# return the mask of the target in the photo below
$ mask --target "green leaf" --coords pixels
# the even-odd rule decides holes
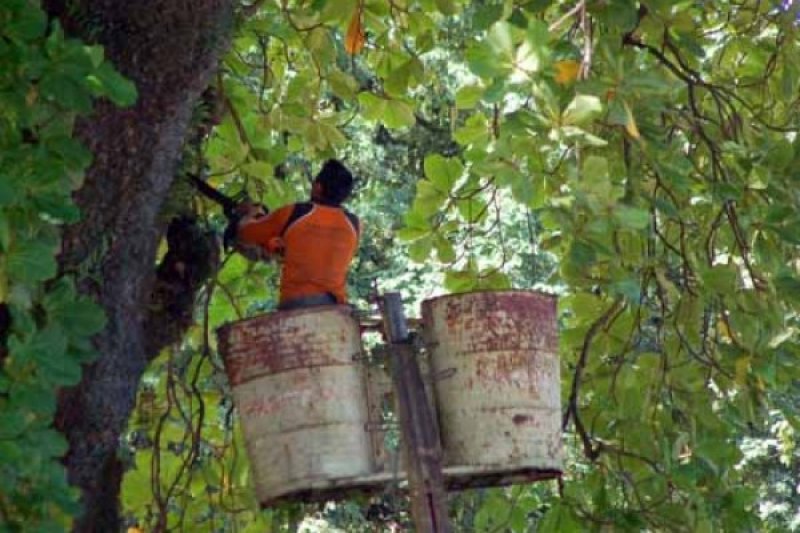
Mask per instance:
[[[33,283],[46,280],[54,276],[57,271],[57,265],[54,256],[56,247],[48,243],[35,240],[24,242],[17,240],[14,244],[7,255],[6,272],[10,279],[26,283]]]
[[[795,307],[800,305],[800,276],[785,272],[775,277],[774,284],[778,297],[786,299],[794,303]]]
[[[274,166],[265,161],[259,161],[258,160],[245,163],[240,169],[247,174],[255,178],[263,179],[274,176]]]
[[[92,153],[79,140],[72,138],[67,134],[55,134],[47,137],[45,145],[52,152],[62,159],[67,170],[76,171],[82,171],[92,163]]]
[[[781,139],[771,145],[766,156],[770,166],[779,171],[785,169],[791,163],[794,158],[794,147],[787,139]]]
[[[475,144],[481,146],[485,146],[489,139],[488,123],[485,116],[480,113],[476,113],[468,118],[463,126],[456,130],[453,134],[453,138],[461,145],[466,145]]]
[[[616,281],[610,285],[611,292],[623,296],[633,303],[638,303],[641,298],[641,287],[639,279],[629,278]]]
[[[447,290],[452,293],[467,292],[471,290],[476,286],[477,282],[476,274],[473,272],[468,270],[466,271],[448,271],[445,275],[444,285]]]
[[[573,240],[568,253],[569,260],[577,266],[580,267],[585,267],[593,263],[596,257],[595,249],[589,244],[581,240]]]
[[[92,105],[91,93],[85,86],[77,82],[72,78],[64,73],[57,70],[52,70],[44,75],[41,80],[39,86],[42,95],[50,101],[56,102],[65,109],[72,110],[84,113],[91,111]]]
[[[437,8],[442,14],[447,15],[454,15],[457,11],[456,4],[454,0],[435,0]]]
[[[47,15],[35,4],[29,5],[24,8],[17,11],[14,18],[11,23],[2,28],[11,39],[17,39],[23,41],[31,41],[44,35],[47,25]]]
[[[457,181],[463,173],[464,168],[461,162],[455,158],[446,158],[438,154],[433,154],[425,158],[424,163],[424,170],[425,174],[439,191],[445,194],[449,194]]]
[[[396,129],[413,125],[416,121],[413,110],[410,105],[398,100],[391,100],[379,97],[371,93],[361,93],[359,96],[359,101],[364,108],[364,114],[368,119],[381,122],[390,128]]]
[[[53,323],[59,325],[70,337],[86,337],[96,334],[104,328],[106,323],[105,315],[101,307],[85,296],[77,296],[71,282],[62,279],[46,297],[44,303],[50,319]]]
[[[37,451],[49,458],[54,458],[61,457],[68,451],[68,444],[64,436],[60,433],[52,429],[45,429],[27,434],[28,439],[35,447]]]
[[[137,101],[138,93],[136,87],[132,82],[117,72],[109,62],[105,62],[99,67],[95,73],[96,78],[100,81],[105,95],[113,102],[117,105],[125,107],[133,105]]]
[[[0,413],[0,439],[5,440],[13,439],[25,431],[27,425],[25,420],[26,418],[23,412],[19,410],[13,410],[5,408]]]
[[[9,247],[11,240],[11,228],[9,222],[9,220],[1,210],[0,213],[0,252],[5,252]]]
[[[351,76],[339,70],[333,70],[328,75],[328,82],[332,91],[341,98],[345,100],[350,100],[355,98],[358,87],[358,82]]]
[[[425,236],[413,242],[409,245],[409,257],[414,261],[420,263],[426,262],[430,256],[433,244],[433,240],[431,236]]]
[[[441,235],[436,235],[434,242],[434,246],[436,250],[438,260],[443,263],[451,263],[455,261],[457,257],[456,251],[450,241]]]
[[[584,143],[589,146],[596,147],[605,147],[608,143],[604,140],[582,129],[575,126],[564,126],[553,131],[554,133],[559,134],[567,139],[573,139]]]
[[[704,270],[701,274],[702,280],[705,286],[714,291],[721,294],[731,294],[737,290],[739,277],[735,267],[731,265],[717,265],[709,269]]]
[[[104,48],[99,45],[95,45],[91,46],[84,46],[83,49],[86,54],[90,59],[91,63],[94,68],[98,68],[103,62],[104,58]]]
[[[57,357],[47,357],[39,360],[39,364],[38,375],[48,382],[60,386],[73,386],[78,384],[81,380],[82,374],[81,359],[72,357],[69,353],[65,356]]]
[[[477,31],[482,31],[487,29],[501,18],[503,14],[503,6],[500,4],[481,4],[476,10],[475,14],[472,18],[472,23]]]
[[[413,241],[420,238],[430,234],[430,228],[410,227],[405,227],[395,232],[396,237],[404,241]]]
[[[488,214],[488,205],[485,200],[478,196],[472,196],[465,199],[459,199],[456,204],[460,214],[467,223],[475,223],[480,222],[486,218]]]
[[[636,23],[637,19],[637,12],[635,2],[628,0],[610,0],[605,2],[596,4],[592,4],[592,13],[599,17],[602,22],[621,34],[632,29]]]
[[[483,290],[503,290],[511,288],[511,281],[507,274],[504,273],[495,269],[488,273],[482,273],[477,284],[477,288]]]
[[[57,320],[66,333],[73,337],[87,337],[100,332],[106,325],[106,317],[102,307],[85,297],[81,297],[76,300],[68,308],[63,308],[53,314],[54,320]]]
[[[456,107],[459,109],[472,109],[479,103],[484,92],[484,88],[478,85],[468,85],[460,88],[456,93],[455,97]]]
[[[512,38],[511,27],[507,22],[502,21],[493,25],[484,41],[473,43],[467,50],[465,55],[470,69],[476,74],[488,80],[494,77],[503,77],[511,72],[514,55],[514,46]]]
[[[389,128],[397,129],[414,125],[416,121],[412,107],[407,103],[397,100],[391,100],[387,102],[383,119],[384,124]]]
[[[584,161],[582,167],[582,176],[585,181],[596,183],[607,182],[609,173],[608,166],[608,161],[605,157],[590,155]]]
[[[586,125],[599,116],[603,108],[599,98],[591,95],[576,95],[567,107],[562,114],[562,124],[566,125],[581,126]]]
[[[621,205],[616,207],[613,214],[614,217],[620,225],[624,228],[635,230],[641,230],[647,228],[650,223],[650,213],[645,209]]]
[[[63,332],[59,327],[48,326],[43,329],[38,330],[21,341],[14,339],[9,344],[10,350],[14,358],[19,364],[34,363],[38,366],[52,364],[53,360],[57,361],[63,358],[66,351],[67,340]]]
[[[412,210],[417,212],[424,217],[431,217],[439,211],[447,197],[446,195],[436,188],[432,182],[425,180],[417,182],[417,194],[413,205]]]
[[[557,501],[547,512],[540,523],[537,528],[537,533],[569,533],[581,531],[584,529],[581,525],[575,518],[570,508],[559,501]]]
[[[487,35],[486,41],[490,48],[499,58],[504,57],[510,59],[513,53],[514,45],[512,33],[512,27],[507,21],[499,21],[490,28]]]
[[[32,203],[39,212],[49,215],[55,219],[67,224],[76,222],[80,219],[81,213],[79,209],[74,205],[70,196],[62,190],[38,195]]]
[[[20,185],[20,179],[0,174],[0,207],[10,206],[20,202],[24,196],[25,192],[24,188]]]

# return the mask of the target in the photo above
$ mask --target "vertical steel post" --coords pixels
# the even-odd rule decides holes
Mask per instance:
[[[433,411],[426,394],[421,372],[411,340],[399,293],[386,293],[380,298],[385,334],[390,346],[392,375],[397,400],[409,485],[411,509],[416,531],[420,533],[451,533],[452,529],[449,520],[447,505],[447,498],[442,471],[442,453]]]

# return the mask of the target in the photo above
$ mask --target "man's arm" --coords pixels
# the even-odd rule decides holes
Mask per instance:
[[[287,222],[294,206],[290,204],[266,215],[260,214],[255,208],[247,212],[242,218],[239,224],[237,236],[239,242],[248,245],[257,245],[270,252],[274,252],[274,244],[275,240],[280,238],[281,231]]]

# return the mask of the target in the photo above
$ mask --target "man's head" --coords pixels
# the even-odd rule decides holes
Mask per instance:
[[[336,160],[327,160],[313,182],[311,194],[311,199],[318,202],[338,206],[350,196],[353,188],[353,177],[349,170],[340,162]]]

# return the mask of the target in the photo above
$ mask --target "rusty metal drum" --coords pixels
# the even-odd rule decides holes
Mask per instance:
[[[253,471],[256,494],[263,507],[287,500],[306,501],[334,498],[345,489],[358,489],[372,470],[372,453],[368,434],[365,430],[367,415],[363,370],[359,361],[361,342],[358,324],[347,306],[324,306],[268,314],[228,324],[218,330],[220,348],[232,389]]]
[[[560,422],[560,381],[555,296],[527,291],[487,291],[444,296],[423,302],[422,310],[424,335],[430,354],[434,390],[444,457],[445,475],[450,488],[490,486],[544,479],[560,475],[563,459]]]

